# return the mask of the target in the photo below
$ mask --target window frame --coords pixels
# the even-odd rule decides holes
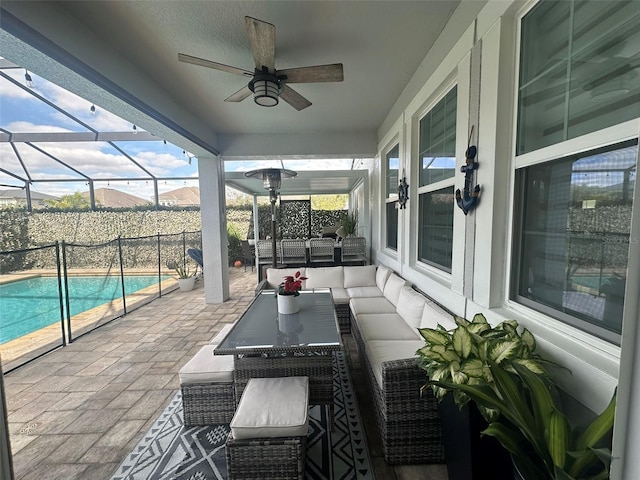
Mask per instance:
[[[523,19],[541,0],[531,2],[522,9],[516,17],[516,62],[514,82],[513,121],[513,131],[511,149],[513,161],[513,188],[511,197],[512,205],[510,232],[511,238],[507,276],[506,305],[517,311],[523,309],[532,310],[542,316],[552,320],[553,328],[575,335],[582,338],[596,338],[610,345],[620,346],[621,336],[555,309],[529,299],[523,298],[517,294],[520,275],[520,267],[523,227],[524,191],[526,175],[523,171],[527,167],[535,166],[635,140],[640,143],[640,133],[638,129],[640,117],[576,137],[568,139],[521,154],[517,156],[519,105],[518,100],[520,80],[522,33]],[[631,232],[640,219],[640,208],[633,208]],[[628,310],[627,305],[634,300],[625,296],[624,305],[624,313]]]
[[[422,227],[422,220],[419,207],[421,200],[421,195],[438,191],[447,188],[452,188],[455,192],[455,185],[456,177],[455,172],[451,177],[421,186],[420,185],[420,171],[422,167],[422,161],[420,149],[420,141],[421,131],[420,124],[425,117],[454,89],[458,90],[458,86],[457,78],[444,85],[438,95],[434,96],[432,101],[427,104],[416,114],[415,129],[417,133],[416,142],[416,157],[414,162],[415,170],[413,181],[416,185],[416,199],[414,203],[416,204],[416,230],[415,261],[417,266],[430,269],[441,274],[452,275],[454,266],[455,242],[452,237],[452,251],[451,266],[447,267],[420,257],[420,238]],[[458,119],[458,107],[456,107],[456,122],[454,129],[456,132],[456,139],[454,145],[458,143],[457,135]],[[458,103],[459,92],[457,90],[456,95],[456,102]],[[457,156],[454,151],[454,159],[456,159],[456,171],[457,169]],[[454,206],[454,198],[452,194],[451,203]],[[455,220],[455,208],[453,217]],[[455,235],[455,227],[452,234]]]
[[[399,242],[399,216],[397,210],[398,192],[391,189],[387,191],[390,170],[389,165],[389,160],[397,157],[390,157],[390,153],[397,148],[398,169],[397,172],[398,181],[400,177],[401,165],[400,142],[396,139],[389,144],[392,145],[384,150],[383,177],[383,196],[384,200],[383,215],[383,226],[384,248],[397,254]],[[394,203],[396,214],[395,218],[396,222],[396,231],[395,248],[389,244],[388,228],[389,222],[387,211],[388,205]]]
[[[516,60],[515,69],[513,109],[513,124],[512,153],[515,158],[528,158],[530,154],[540,151],[546,150],[559,144],[577,141],[584,138],[602,131],[608,130],[613,131],[615,140],[605,142],[613,144],[623,140],[617,134],[616,129],[623,125],[634,124],[635,130],[631,135],[638,137],[637,124],[637,118],[614,125],[585,133],[577,137],[571,136],[565,139],[549,145],[540,147],[536,150],[532,150],[521,154],[517,154],[518,148],[518,141],[520,134],[518,129],[520,114],[519,110],[520,90],[520,78],[522,65],[520,54],[522,49],[523,21],[527,15],[545,0],[530,0],[516,15],[515,56]],[[570,155],[575,152],[568,151],[566,155]],[[608,143],[602,143],[597,146],[605,145]],[[591,145],[583,148],[592,148]],[[565,105],[565,110],[570,106]],[[573,37],[569,42],[573,42]],[[596,2],[598,0],[590,0]]]
[[[514,215],[513,252],[511,267],[512,276],[510,284],[510,298],[517,303],[542,313],[587,333],[598,337],[616,345],[620,345],[622,335],[617,333],[544,304],[528,298],[519,293],[519,284],[522,272],[524,229],[524,218],[527,176],[527,168],[545,164],[558,160],[569,160],[581,157],[593,155],[603,151],[608,151],[635,145],[639,146],[638,137],[623,142],[611,144],[581,152],[576,152],[571,155],[538,163],[516,170],[516,192],[520,192],[514,200]],[[625,298],[625,304],[629,300]],[[632,222],[637,220],[632,218]]]

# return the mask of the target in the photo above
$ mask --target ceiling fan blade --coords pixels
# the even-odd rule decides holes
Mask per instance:
[[[312,105],[312,103],[304,97],[287,85],[283,84],[284,87],[280,97],[288,103],[298,111],[302,110]]]
[[[340,82],[344,80],[343,71],[343,66],[340,62],[336,64],[321,65],[288,69],[280,70],[276,71],[278,76],[286,75],[286,83],[306,83],[329,82]]]
[[[245,86],[225,99],[224,101],[227,102],[240,102],[249,97],[252,93],[248,86]]]
[[[245,20],[255,63],[257,69],[262,70],[263,66],[268,68],[269,72],[273,73],[275,69],[275,26],[269,23],[247,16],[246,15]]]
[[[235,67],[230,66],[208,60],[180,53],[178,53],[178,60],[182,62],[189,63],[196,65],[223,71],[230,73],[247,76],[248,77],[253,77],[254,72],[249,71]]]

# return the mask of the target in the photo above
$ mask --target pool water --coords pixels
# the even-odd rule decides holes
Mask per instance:
[[[60,310],[57,277],[37,277],[0,285],[0,344],[4,343],[60,321]],[[75,315],[122,297],[122,288],[119,276],[69,276],[68,280],[70,315]],[[147,287],[158,283],[158,276],[125,276],[125,291],[127,295]]]

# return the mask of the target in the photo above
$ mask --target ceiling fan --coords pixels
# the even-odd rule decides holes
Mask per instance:
[[[343,67],[342,63],[276,70],[275,65],[275,25],[250,17],[246,15],[245,20],[255,64],[254,72],[181,53],[177,53],[179,61],[244,76],[251,79],[247,85],[225,99],[226,102],[239,102],[247,98],[253,93],[255,102],[259,105],[269,107],[277,105],[280,97],[299,111],[311,106],[311,102],[290,87],[289,83],[343,82]]]

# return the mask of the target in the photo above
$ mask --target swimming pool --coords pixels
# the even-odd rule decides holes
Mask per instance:
[[[4,343],[60,321],[60,313],[57,277],[36,277],[0,285],[0,302],[2,312],[0,316],[0,344]],[[70,276],[68,279],[70,314],[75,315],[122,297],[122,288],[119,276]],[[158,283],[158,276],[136,276],[124,276],[125,290],[127,295],[147,287]]]

